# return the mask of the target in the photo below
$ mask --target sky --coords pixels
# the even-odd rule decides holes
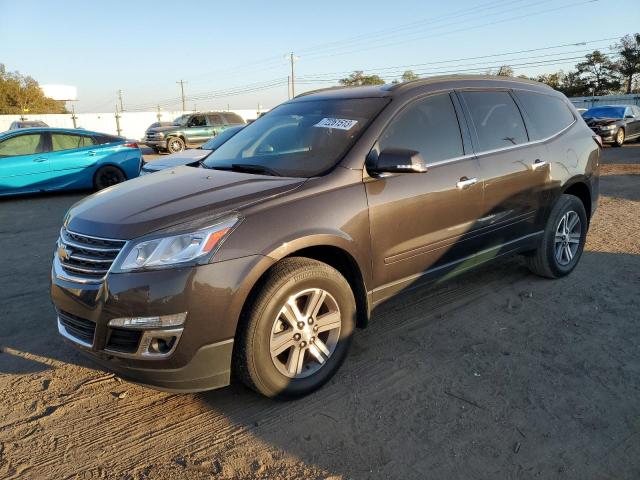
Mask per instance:
[[[516,74],[533,75],[571,68],[588,52],[597,48],[608,53],[619,36],[640,31],[640,0],[616,0],[613,16],[610,2],[602,0],[460,0],[453,2],[409,0],[379,1],[340,0],[306,1],[195,1],[183,2],[156,0],[66,1],[0,0],[0,60],[8,70],[30,75],[41,84],[74,84],[78,90],[77,112],[112,112],[117,102],[117,90],[122,89],[124,110],[178,110],[181,105],[179,80],[185,80],[186,109],[239,109],[270,108],[288,99],[290,66],[287,54],[295,53],[296,92],[331,86],[356,69],[378,74],[388,81],[398,78],[404,70],[411,69],[423,76],[441,73],[481,73],[504,64],[512,65]]]

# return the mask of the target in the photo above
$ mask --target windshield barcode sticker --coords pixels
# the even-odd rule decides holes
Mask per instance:
[[[314,125],[316,127],[329,128],[333,128],[343,130],[350,130],[353,126],[357,124],[357,120],[346,119],[332,118],[323,118],[321,121]]]

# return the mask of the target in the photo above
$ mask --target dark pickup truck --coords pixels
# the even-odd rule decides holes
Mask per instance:
[[[147,130],[142,142],[157,152],[164,150],[170,153],[182,152],[188,146],[194,146],[202,144],[222,131],[232,126],[244,125],[245,121],[237,114],[230,112],[208,112],[185,114],[175,119],[172,125],[153,127]]]

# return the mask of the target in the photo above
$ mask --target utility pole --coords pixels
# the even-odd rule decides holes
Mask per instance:
[[[72,109],[72,116],[71,116],[73,124],[74,129],[77,128],[77,118],[75,110],[75,106],[74,103],[71,103]]]
[[[182,108],[183,113],[186,109],[185,103],[184,84],[188,82],[182,80],[175,82],[180,85],[181,89],[182,107]]]
[[[120,106],[120,110],[121,112],[124,111],[123,104],[123,97],[122,99],[123,90],[121,89],[120,88],[117,92],[118,97]]]
[[[120,136],[121,134],[120,120],[120,116],[118,110],[118,106],[116,103],[115,108],[115,117],[116,123],[117,135]]]
[[[157,105],[157,118],[158,122],[161,122],[162,115],[161,114],[161,109],[160,105]]]
[[[291,70],[290,80],[291,84],[291,98],[295,98],[295,81],[294,68],[294,64],[299,58],[292,53],[294,52],[292,52],[284,58],[289,58]]]

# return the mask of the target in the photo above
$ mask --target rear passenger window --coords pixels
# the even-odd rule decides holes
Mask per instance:
[[[65,134],[58,134],[54,133],[51,135],[52,143],[52,150],[56,151],[76,149],[94,145],[94,141],[91,137],[83,135]]]
[[[461,93],[468,108],[477,133],[480,152],[519,145],[528,141],[527,134],[522,117],[517,106],[508,92],[494,91],[496,92],[465,92]]]
[[[212,114],[207,116],[209,126],[220,126],[224,125],[224,121],[221,115],[217,114]]]
[[[379,143],[380,151],[391,148],[415,150],[419,152],[425,161],[432,162],[462,156],[464,153],[460,129],[455,111],[449,94],[438,94],[416,102],[405,109],[393,120],[382,136]]]
[[[530,130],[529,134],[532,140],[540,140],[554,135],[573,123],[575,120],[573,115],[569,108],[562,99],[548,95],[524,91],[514,92],[523,107],[530,124]]]

